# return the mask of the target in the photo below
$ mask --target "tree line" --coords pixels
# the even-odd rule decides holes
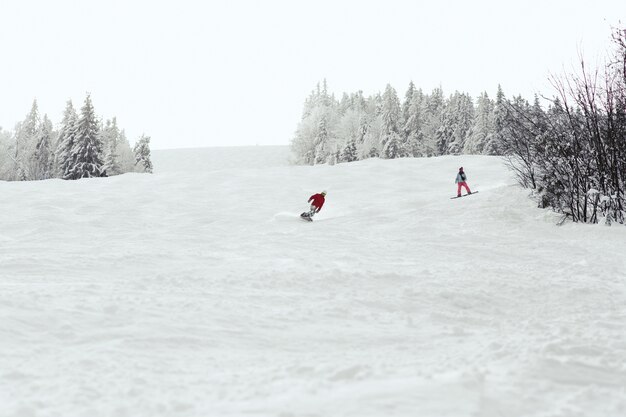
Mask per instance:
[[[523,187],[531,189],[540,207],[551,208],[576,222],[626,223],[626,29],[614,29],[612,37],[614,48],[604,67],[590,69],[581,57],[578,72],[551,78],[555,91],[551,97],[540,96],[547,105],[544,110],[538,95],[531,102],[521,96],[507,98],[499,85],[494,101],[484,91],[475,102],[469,94],[456,92],[445,98],[441,87],[426,95],[411,82],[401,102],[393,86],[387,85],[384,92],[365,97],[362,92],[344,93],[340,100],[329,94],[325,79],[305,100],[303,112],[291,145],[298,162],[302,164],[316,164],[350,162],[372,157],[390,158],[436,156],[450,154],[481,154],[502,156]]]
[[[24,120],[16,124],[14,131],[7,131],[0,128],[0,179],[14,181],[41,180],[55,178],[70,180],[92,177],[101,177],[117,175],[128,172],[152,172],[152,163],[150,157],[150,137],[143,135],[138,139],[132,149],[124,131],[118,127],[116,117],[105,121],[97,117],[90,96],[87,95],[79,114],[74,107],[70,99],[67,103],[60,126],[56,130],[46,114],[41,117],[36,99]]]
[[[433,156],[466,153],[496,155],[501,154],[500,137],[502,121],[504,94],[500,85],[494,101],[485,91],[479,96],[476,105],[469,94],[457,92],[445,98],[442,88],[435,88],[429,95],[410,83],[402,101],[393,87],[388,84],[383,92],[365,97],[362,91],[343,94],[340,100],[328,92],[326,79],[306,99],[302,116],[292,143],[292,149],[299,163],[310,164],[349,162],[374,157],[389,158]]]

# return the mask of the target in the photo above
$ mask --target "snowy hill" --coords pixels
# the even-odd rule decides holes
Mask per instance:
[[[0,289],[0,413],[1,417],[58,416],[294,416],[587,416],[626,416],[626,228],[567,224],[556,228],[557,215],[537,209],[498,158],[477,156],[392,160],[368,160],[349,164],[309,167],[287,165],[288,149],[284,147],[154,151],[155,175],[128,174],[113,178],[17,183],[0,182]],[[312,224],[297,219],[311,193],[328,190],[327,204]],[[481,193],[454,201],[456,169],[464,165],[470,186]]]

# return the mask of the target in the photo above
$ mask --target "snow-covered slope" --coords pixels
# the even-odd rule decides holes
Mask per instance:
[[[367,161],[331,166],[289,166],[287,147],[164,151],[154,152],[155,175],[131,174],[105,179],[0,184],[0,417],[60,416],[179,416],[361,416],[626,416],[626,228],[567,224],[556,228],[556,215],[536,208],[497,158],[476,156]],[[310,194],[327,189],[327,204],[312,224],[297,219]],[[476,196],[453,200],[456,169],[463,164]]]

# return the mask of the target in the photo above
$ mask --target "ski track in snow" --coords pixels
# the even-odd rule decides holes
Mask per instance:
[[[625,416],[626,410],[626,228],[568,224],[557,228],[558,215],[536,208],[498,158],[479,156],[367,161],[331,166],[289,166],[287,147],[154,151],[155,175],[128,174],[106,179],[15,183],[1,182],[0,260],[0,417],[62,416],[283,416],[538,416]],[[310,194],[328,189],[327,203],[311,224],[298,219]],[[456,169],[462,165],[467,170],[469,186],[481,193],[454,201]]]

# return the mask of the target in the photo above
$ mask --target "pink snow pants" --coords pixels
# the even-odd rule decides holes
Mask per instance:
[[[457,195],[460,196],[461,194],[461,188],[463,187],[466,189],[467,193],[471,193],[471,192],[466,182],[463,181],[458,183],[458,188]]]

